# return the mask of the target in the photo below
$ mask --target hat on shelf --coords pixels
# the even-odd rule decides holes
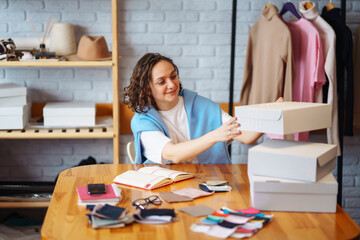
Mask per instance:
[[[74,26],[70,23],[55,23],[53,27],[51,32],[50,39],[49,50],[52,52],[56,52],[56,55],[60,56],[64,56],[77,53],[76,52],[76,43],[75,39]]]
[[[104,37],[105,36],[91,36],[83,35],[80,40],[78,46],[77,53],[72,55],[65,56],[66,59],[70,61],[81,61],[102,60],[111,60],[112,58],[112,53],[108,51],[108,49],[106,41]]]

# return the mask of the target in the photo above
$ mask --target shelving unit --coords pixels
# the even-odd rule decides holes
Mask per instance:
[[[112,61],[31,61],[9,62],[0,62],[0,67],[26,67],[45,68],[49,67],[53,68],[72,67],[111,67],[112,69],[113,100],[112,107],[112,113],[113,125],[104,127],[70,128],[46,128],[36,129],[14,130],[0,130],[0,139],[78,139],[101,138],[106,138],[113,139],[113,161],[115,164],[119,163],[120,158],[119,143],[120,131],[119,122],[120,124],[119,83],[118,66],[119,66],[118,43],[118,0],[111,0],[112,28]],[[16,208],[39,207],[47,207],[49,203],[47,202],[35,202],[0,202],[0,208]]]

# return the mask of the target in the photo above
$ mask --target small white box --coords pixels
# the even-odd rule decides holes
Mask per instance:
[[[76,127],[87,126],[87,127],[91,126],[95,126],[95,116],[71,116],[61,117],[51,116],[49,117],[44,117],[44,126],[49,127],[63,127],[61,126],[68,127]]]
[[[273,211],[284,211],[332,213],[336,212],[337,195],[338,189],[338,184],[332,173],[329,173],[317,182],[313,183],[282,179],[259,176],[249,176],[250,186],[250,192],[252,204],[253,207],[260,210]]]
[[[0,128],[1,130],[14,129],[24,129],[25,126],[29,120],[30,117],[31,103],[26,104],[28,105],[19,106],[5,107],[0,107]]]
[[[47,116],[95,116],[95,103],[91,102],[53,102],[49,103],[46,103],[46,104],[43,109],[43,113],[44,117]]]
[[[27,99],[25,95],[19,95],[21,96],[4,97],[0,97],[0,107],[15,106],[22,106],[26,105],[27,101]]]
[[[95,126],[95,111],[96,113],[95,103],[87,102],[58,102],[54,103],[47,103],[43,110],[44,122],[44,126],[49,127],[68,127]]]
[[[298,132],[309,131],[331,127],[331,104],[297,102],[275,102],[271,103],[259,104],[235,107],[235,114],[240,124],[239,130],[252,131],[271,134],[290,134]]]
[[[336,145],[320,143],[300,142],[271,139],[249,149],[248,156],[248,175],[257,175],[289,179],[304,181],[315,182],[333,170],[336,166]]]
[[[0,84],[0,97],[4,97],[21,96],[26,96],[27,92],[27,88],[20,85],[13,83],[3,83],[5,84]]]

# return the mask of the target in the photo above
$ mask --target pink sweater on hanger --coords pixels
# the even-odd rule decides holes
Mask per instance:
[[[296,75],[293,83],[292,100],[299,102],[314,102],[314,96],[315,90],[321,87],[326,81],[324,66],[324,60],[319,32],[317,30],[311,23],[303,18],[302,18],[294,22],[285,22],[291,33],[294,61]],[[308,132],[303,132],[294,134],[294,140],[299,141],[308,141]]]

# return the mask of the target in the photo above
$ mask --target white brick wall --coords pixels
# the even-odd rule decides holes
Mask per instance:
[[[119,52],[123,57],[120,61],[120,90],[128,85],[129,77],[137,60],[146,52],[159,52],[173,58],[180,70],[180,77],[184,87],[197,91],[202,95],[218,102],[228,102],[230,60],[231,14],[232,0],[119,0]],[[91,155],[99,161],[112,163],[112,140],[6,140],[0,139],[0,180],[19,180],[52,181],[59,171],[72,166]],[[111,17],[109,0],[65,0],[61,1],[49,0],[0,0],[0,38],[13,37],[35,37],[27,18],[30,16],[38,33],[42,36],[48,17],[57,18],[59,22],[72,22],[75,27],[77,42],[83,34],[94,35],[104,35],[111,51]],[[97,68],[66,68],[62,69],[52,68],[5,68],[0,70],[0,82],[15,82],[28,87],[32,102],[56,101],[93,100],[100,102],[112,102],[111,69]],[[283,0],[238,0],[237,9],[236,62],[234,96],[236,102],[239,98],[244,61],[249,30],[252,24],[260,17],[263,6],[270,2],[281,8]],[[360,224],[360,167],[359,158],[360,136],[345,137],[344,158],[344,195],[343,208]],[[360,4],[358,0],[347,0],[347,23],[353,31],[360,25]],[[249,146],[234,143],[232,150],[232,162],[237,163],[246,163]],[[128,162],[126,155],[126,143],[133,138],[129,135],[123,135],[121,139],[121,150],[122,162]],[[328,1],[317,1],[320,11]],[[324,141],[324,136],[314,136],[315,140]],[[333,3],[339,8],[341,0],[337,0]],[[292,1],[295,5],[300,1]]]

